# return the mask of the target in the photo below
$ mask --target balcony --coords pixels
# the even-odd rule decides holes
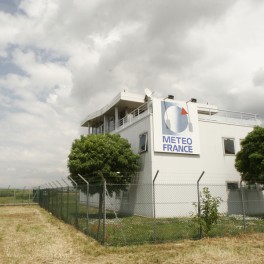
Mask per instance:
[[[109,132],[111,132],[115,130],[118,131],[127,127],[139,120],[146,116],[150,113],[150,108],[148,103],[145,103],[139,107],[131,112],[127,115],[121,119],[118,120],[118,126],[116,130],[113,123],[112,126],[109,126]]]
[[[198,110],[198,117],[199,121],[215,122],[220,123],[230,124],[247,126],[251,126],[260,125],[260,120],[258,119],[258,115],[249,113],[240,112],[223,110],[220,109],[210,108],[203,107],[203,111],[199,111],[199,107]]]

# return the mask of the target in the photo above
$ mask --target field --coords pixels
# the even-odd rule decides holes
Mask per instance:
[[[6,264],[13,263],[102,263],[176,263],[263,263],[264,255],[264,233],[255,234],[241,235],[233,237],[201,239],[197,241],[185,240],[175,243],[168,243],[152,245],[144,245],[120,247],[104,247],[91,238],[78,231],[73,227],[62,222],[38,206],[4,206],[0,208],[0,263]]]
[[[32,201],[33,196],[32,190],[24,189],[1,189],[0,187],[0,204],[8,204],[12,203],[16,204],[19,203],[31,203]]]

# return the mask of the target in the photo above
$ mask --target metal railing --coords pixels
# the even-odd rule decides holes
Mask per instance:
[[[145,103],[139,107],[131,112],[123,118],[118,121],[118,126],[117,130],[122,129],[130,125],[136,121],[139,120],[144,117],[148,114],[149,114],[149,110],[148,103]]]
[[[200,114],[198,110],[198,114],[199,120],[206,121],[216,122],[232,124],[248,125],[250,126],[255,125],[259,125],[258,115],[249,113],[240,112],[224,110],[220,109],[208,108],[203,108],[203,110]]]
[[[256,114],[242,112],[230,111],[221,109],[202,107],[200,110],[198,107],[198,117],[200,121],[218,122],[221,123],[233,124],[249,126],[260,125],[261,121],[258,119],[258,115]],[[115,125],[114,121],[110,122],[107,129],[108,132],[117,131],[125,128],[129,126],[135,122],[141,119],[151,112],[150,111],[148,101],[136,109],[131,112],[127,115],[121,119],[119,119],[117,123],[117,128]],[[104,133],[104,125],[102,124],[96,128],[96,133]]]

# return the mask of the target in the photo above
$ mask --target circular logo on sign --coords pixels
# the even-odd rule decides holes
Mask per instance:
[[[164,118],[166,126],[168,129],[175,133],[180,133],[184,131],[187,128],[188,124],[188,112],[182,107],[180,107],[175,105],[167,108],[164,114]]]

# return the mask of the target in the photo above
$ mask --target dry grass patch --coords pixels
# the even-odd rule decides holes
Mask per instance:
[[[235,237],[206,239],[198,241],[192,241],[188,240],[176,243],[168,243],[153,245],[128,246],[126,247],[103,247],[91,238],[78,231],[72,226],[65,224],[37,206],[30,206],[26,207],[0,207],[0,263],[6,264],[13,263],[78,263],[100,263],[104,264],[117,263],[145,263],[223,263],[263,263],[264,255],[264,234],[256,234],[244,235]]]

